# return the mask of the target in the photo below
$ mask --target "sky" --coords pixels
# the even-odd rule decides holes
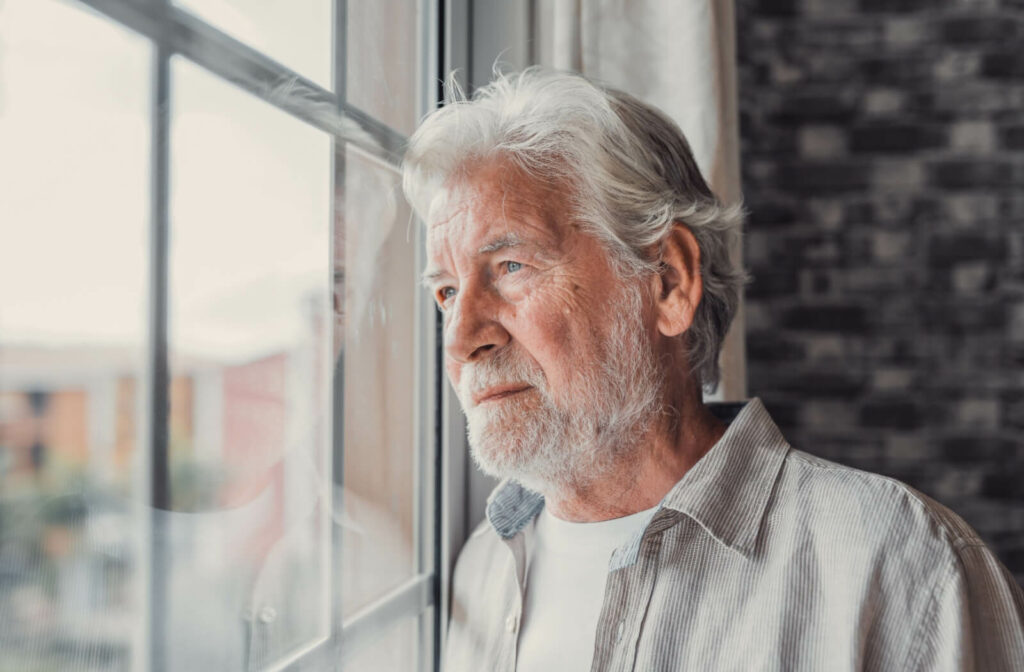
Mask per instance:
[[[153,50],[147,40],[68,0],[0,0],[0,343],[142,346],[145,342],[148,283],[150,207],[150,104]],[[172,60],[171,175],[171,350],[233,362],[280,350],[308,331],[310,302],[327,303],[330,279],[330,137],[237,89],[178,56]],[[330,1],[310,13],[287,12],[312,26],[308,31],[274,30],[285,18],[289,2],[245,0],[246,21],[238,9],[242,1],[202,0],[203,17],[324,85],[330,74]]]

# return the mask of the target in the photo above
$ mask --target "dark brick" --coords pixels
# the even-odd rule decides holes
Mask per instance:
[[[762,269],[752,268],[750,272],[751,276],[751,283],[746,288],[746,296],[757,298],[795,295],[800,287],[797,268],[786,268],[776,267],[771,269]]]
[[[976,260],[985,260],[997,263],[1005,260],[1007,251],[1005,241],[1002,237],[969,231],[953,235],[935,236],[929,244],[929,263],[938,268],[944,268],[956,262]]]
[[[824,295],[829,293],[834,287],[834,283],[833,274],[826,270],[805,270],[800,272],[800,287],[803,295]]]
[[[870,184],[871,172],[870,166],[863,162],[850,161],[842,163],[816,163],[806,162],[788,163],[779,167],[776,179],[777,186],[783,189],[788,189],[796,193],[812,194],[860,191],[864,189]]]
[[[781,128],[773,125],[758,125],[756,129],[749,131],[748,136],[750,140],[746,142],[745,151],[752,156],[759,156],[768,155],[773,157],[783,154],[795,154],[798,147],[796,135],[796,129],[792,127]]]
[[[1024,218],[1024,194],[1007,193],[997,203],[998,216],[1004,220],[1011,224],[1019,224]]]
[[[890,351],[879,358],[879,363],[886,363],[909,366],[921,366],[923,356],[920,337],[915,334],[912,338],[902,338],[890,336],[887,338],[880,338],[891,345]]]
[[[917,404],[901,399],[892,399],[888,400],[874,400],[865,404],[861,409],[860,421],[865,427],[895,429],[900,430],[911,430],[920,428],[922,424],[922,414]]]
[[[860,0],[860,8],[868,13],[891,12],[901,13],[912,12],[916,12],[922,10],[934,10],[945,9],[948,3],[944,0]]]
[[[1011,549],[1001,549],[998,553],[999,558],[1007,568],[1020,567],[1024,567],[1024,548],[1015,548]],[[1019,572],[1015,574],[1015,578],[1019,585],[1024,586],[1024,572]]]
[[[1024,109],[1024,78],[1014,82],[1009,82],[1005,83],[1006,88],[1014,92],[1014,98],[1019,104],[1016,109],[1006,109],[994,111],[989,117],[996,125],[1009,124],[1018,124],[1021,119],[1021,109]]]
[[[862,393],[867,386],[863,375],[859,371],[827,370],[821,367],[810,371],[780,375],[774,383],[774,387],[779,390],[794,393],[801,393],[808,396],[852,399]]]
[[[1024,343],[1019,343],[1014,345],[1008,346],[1007,351],[1007,365],[1017,368],[1024,368]]]
[[[981,489],[985,496],[995,499],[1008,499],[1015,500],[1024,498],[1024,469],[1018,468],[990,474],[984,477]]]
[[[878,208],[875,202],[870,200],[858,200],[854,201],[850,201],[844,204],[844,219],[852,224],[872,223],[879,220]],[[905,218],[901,217],[901,221]]]
[[[944,83],[940,86],[929,88],[918,87],[912,95],[912,105],[921,114],[937,120],[953,121],[963,118],[988,117],[997,118],[1001,115],[1008,115],[1008,119],[1014,119],[1014,115],[1019,113],[1024,96],[1021,87],[1002,81],[968,79]]]
[[[1024,550],[1024,532],[1016,530],[1006,530],[1004,531],[998,531],[992,534],[990,538],[994,546],[1000,549],[1009,549],[1011,548]]]
[[[1010,357],[1012,350],[1000,328],[976,324],[961,326],[961,322],[967,321],[959,316],[964,313],[971,314],[962,308],[950,308],[946,323],[938,322],[927,323],[923,326],[943,335],[952,348],[937,356],[937,368],[930,379],[930,386],[936,390],[957,391],[961,393],[998,393],[1007,389],[1007,381],[1019,380],[1019,373],[1013,369]],[[1000,303],[991,301],[980,310],[990,313],[989,319],[996,323],[1005,317],[1005,309]]]
[[[1006,425],[1011,428],[1019,430],[1024,429],[1024,394],[1019,392],[1015,392],[1003,400],[1003,405],[1002,416]]]
[[[1000,301],[982,302],[973,297],[965,300],[956,301],[942,296],[939,300],[931,299],[923,300],[921,306],[924,327],[958,337],[966,337],[979,338],[982,333],[1000,331],[1006,326],[1006,310]],[[973,342],[965,345],[973,350]]]
[[[874,123],[853,128],[850,133],[849,147],[855,153],[874,152],[908,152],[939,147],[947,143],[948,137],[944,128],[919,124],[893,123]]]
[[[795,204],[779,200],[772,201],[768,200],[752,202],[748,200],[746,206],[749,212],[747,218],[748,226],[756,227],[761,226],[787,225],[798,221],[799,210]]]
[[[751,281],[746,290],[746,296],[752,298],[787,296],[796,294],[799,288],[798,271],[794,268],[782,268],[776,267],[772,269],[759,270],[755,269],[750,269]]]
[[[868,82],[872,84],[907,85],[930,81],[932,77],[935,65],[934,60],[923,55],[889,54],[880,56],[873,56],[865,59],[861,64],[861,71]]]
[[[933,197],[923,197],[913,192],[888,192],[883,194],[879,193],[871,193],[869,199],[848,200],[844,205],[844,220],[852,225],[867,226],[881,224],[890,225],[901,230],[913,229],[912,224],[922,223],[933,226],[936,221],[945,217],[945,203]]]
[[[806,122],[844,122],[852,120],[857,112],[858,106],[857,97],[850,95],[842,96],[833,91],[824,93],[806,92],[797,92],[787,95],[770,115],[768,120],[773,123],[786,124]]]
[[[761,394],[756,395],[762,397],[762,401],[776,423],[781,428],[785,430],[794,427],[797,422],[797,416],[798,406],[790,401],[777,399],[767,395]]]
[[[983,76],[999,79],[1024,79],[1024,49],[1020,49],[1020,44],[1002,51],[988,54],[982,59],[981,72]]]
[[[843,254],[844,261],[850,261],[859,263],[866,259],[872,258],[874,250],[874,244],[872,238],[866,231],[858,230],[848,229],[842,232],[840,243]]]
[[[992,461],[1002,462],[1008,454],[1012,454],[1017,448],[1013,442],[999,437],[972,434],[948,438],[942,441],[942,451],[945,458],[958,464],[969,463],[982,463]]]
[[[779,261],[784,260],[796,261],[801,270],[808,267],[823,268],[831,268],[840,262],[842,255],[841,242],[838,236],[830,233],[810,233],[794,234],[776,238],[777,247],[772,257]]]
[[[1004,148],[1012,150],[1024,150],[1024,124],[1020,125],[1014,125],[1005,127],[1000,130],[1000,143]]]
[[[920,461],[904,461],[894,462],[890,461],[881,466],[868,467],[867,470],[876,472],[910,485],[930,496],[936,496],[929,488],[929,465]],[[950,505],[948,500],[943,500],[945,504]]]
[[[805,80],[816,85],[833,84],[844,86],[858,77],[860,73],[860,64],[857,59],[850,58],[850,54],[838,52],[832,47],[814,46],[812,42],[805,39],[799,50],[795,50],[790,60],[793,68],[798,68],[803,74]]]
[[[943,215],[945,203],[940,198],[932,197],[920,197],[913,194],[909,195],[911,203],[906,221],[912,224],[923,224],[932,225],[934,221]]]
[[[799,340],[776,331],[765,331],[761,330],[748,333],[746,337],[746,347],[748,357],[754,360],[759,360],[767,362],[790,361],[799,361],[805,358],[806,348]]]
[[[760,16],[773,17],[790,17],[798,14],[799,6],[799,0],[754,0],[752,10]]]
[[[942,41],[948,44],[964,44],[977,43],[988,44],[1011,40],[1020,34],[1020,23],[1006,16],[963,16],[949,18],[942,22],[939,34]]]
[[[948,189],[962,189],[991,188],[1014,185],[1014,165],[1008,162],[989,159],[958,159],[936,162],[928,167],[931,183],[938,187]]]
[[[789,26],[780,35],[785,44],[814,49],[816,53],[826,54],[833,57],[845,57],[848,62],[853,62],[849,57],[850,50],[877,49],[884,41],[884,22],[882,18],[865,15],[853,15],[824,18],[816,17],[807,19],[794,26]],[[847,48],[843,50],[835,50],[835,44],[842,44]]]
[[[805,331],[829,331],[858,333],[865,331],[867,324],[867,312],[862,306],[850,305],[823,305],[819,306],[799,306],[785,311],[782,317],[782,325],[788,328]]]

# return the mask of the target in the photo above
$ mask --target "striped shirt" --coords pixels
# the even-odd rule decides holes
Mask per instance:
[[[721,439],[665,496],[649,523],[612,555],[596,635],[591,670],[1017,670],[1024,670],[1024,593],[970,527],[945,507],[898,481],[834,464],[790,448],[758,399],[744,405]],[[506,481],[491,494],[486,520],[468,540],[455,569],[445,671],[514,671],[533,520],[544,505],[541,496]]]

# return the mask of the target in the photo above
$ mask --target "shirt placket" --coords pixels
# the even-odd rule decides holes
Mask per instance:
[[[520,631],[525,591],[527,551],[527,534],[525,530],[505,541],[512,554],[514,559],[516,590],[510,595],[510,599],[505,606],[505,615],[502,648],[503,654],[499,659],[507,664],[500,668],[511,672],[515,672],[517,661],[518,639]]]
[[[660,532],[646,535],[641,543],[635,563],[609,573],[598,626],[591,672],[629,672],[634,669],[638,644],[652,596],[658,568],[658,557],[662,538]]]

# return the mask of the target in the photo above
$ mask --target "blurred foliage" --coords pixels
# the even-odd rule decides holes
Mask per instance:
[[[226,483],[226,474],[223,468],[218,465],[200,462],[189,456],[174,457],[171,463],[171,498],[173,511],[198,512],[219,509],[219,498],[222,486]]]

